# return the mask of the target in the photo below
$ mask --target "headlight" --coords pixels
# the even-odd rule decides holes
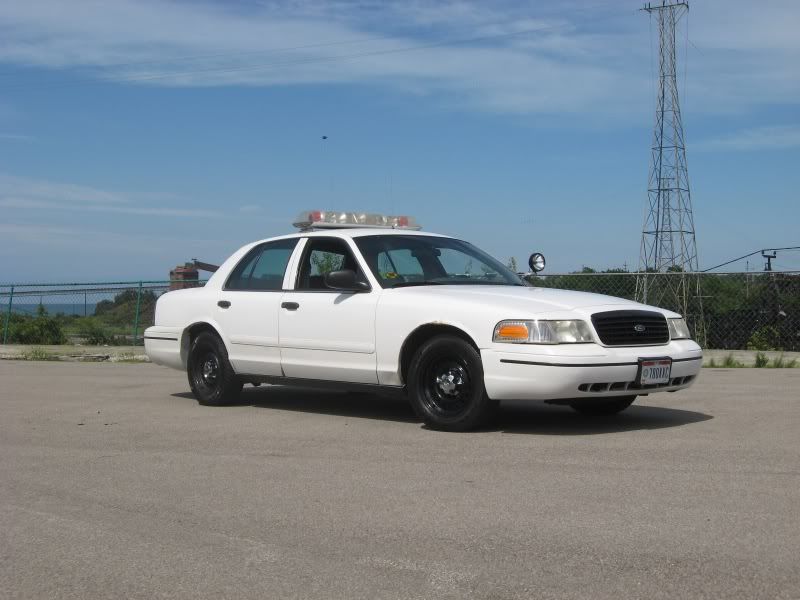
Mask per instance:
[[[669,330],[671,339],[689,339],[691,336],[688,326],[683,318],[670,318],[668,321]]]
[[[506,343],[543,344],[581,343],[590,343],[594,341],[590,328],[583,320],[542,320],[522,321],[506,320],[497,324],[494,330],[493,341]]]

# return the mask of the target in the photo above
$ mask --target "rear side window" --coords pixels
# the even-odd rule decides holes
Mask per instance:
[[[281,290],[285,272],[290,257],[297,243],[297,238],[265,243],[251,250],[239,263],[232,272],[226,284],[225,289],[230,290],[264,290],[268,291]]]

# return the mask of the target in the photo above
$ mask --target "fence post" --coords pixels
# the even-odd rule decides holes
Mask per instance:
[[[5,317],[3,339],[4,346],[7,342],[8,335],[8,331],[12,307],[13,297],[14,291],[14,287],[12,284],[10,291],[7,311]]]
[[[133,346],[135,346],[137,341],[138,333],[138,329],[140,316],[140,312],[142,289],[142,281],[140,281],[138,287],[136,307],[134,327],[133,334]]]

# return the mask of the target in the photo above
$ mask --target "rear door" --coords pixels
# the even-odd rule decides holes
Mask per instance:
[[[281,375],[279,340],[278,332],[280,307],[288,262],[299,239],[293,238],[264,243],[257,246],[247,253],[234,269],[220,292],[216,309],[216,317],[228,344],[229,358],[236,372],[242,374]]]
[[[305,242],[296,271],[294,289],[286,291],[283,296],[279,320],[283,372],[287,377],[320,380],[377,384],[375,341],[375,311],[380,291],[373,288],[365,292],[343,292],[326,288],[323,277],[326,272],[342,269],[353,269],[363,281],[369,282],[354,251],[345,239],[333,237],[308,237]]]

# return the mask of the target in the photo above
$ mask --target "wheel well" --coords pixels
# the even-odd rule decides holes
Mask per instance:
[[[426,342],[435,336],[448,334],[459,337],[471,345],[479,352],[479,348],[471,337],[464,331],[454,326],[442,324],[428,324],[419,327],[410,334],[406,339],[401,349],[400,358],[400,370],[402,383],[406,382],[411,360],[418,349]]]
[[[188,356],[192,341],[203,331],[207,331],[216,335],[219,336],[219,334],[213,326],[205,322],[198,322],[185,329],[181,339],[181,356],[184,366],[186,366],[188,360]]]

